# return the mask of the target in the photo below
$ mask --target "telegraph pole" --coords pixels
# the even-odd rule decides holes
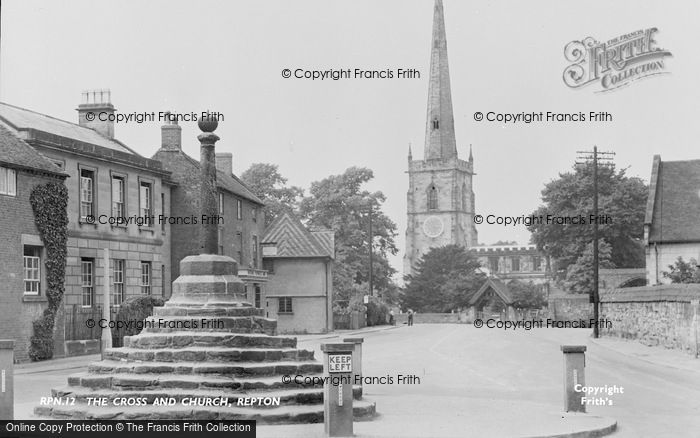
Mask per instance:
[[[369,208],[369,274],[368,278],[369,286],[369,293],[370,297],[373,296],[373,226],[372,222],[373,204],[370,199]]]
[[[595,322],[593,329],[593,335],[595,339],[599,337],[599,296],[599,234],[598,211],[598,164],[599,160],[610,162],[613,160],[614,152],[599,152],[596,145],[592,151],[577,151],[579,158],[584,160],[584,162],[575,162],[578,164],[587,164],[591,159],[593,166],[593,213],[594,217],[593,240],[593,256],[594,284],[591,293],[591,300],[594,306],[593,311],[593,315]]]

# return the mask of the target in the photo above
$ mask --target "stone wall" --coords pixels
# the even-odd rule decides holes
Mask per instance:
[[[698,315],[700,311],[700,284],[672,284],[664,285],[617,289],[609,291],[601,295],[601,318],[611,321],[611,327],[601,326],[601,335],[637,340],[645,345],[656,346],[682,350],[692,354],[697,354],[699,348],[700,330],[698,326]]]
[[[414,324],[427,323],[466,323],[466,315],[458,313],[418,313],[414,315]],[[400,314],[395,314],[395,320],[397,325],[407,323],[408,319],[408,313],[402,313]]]
[[[578,320],[588,321],[593,318],[593,306],[589,301],[589,296],[584,294],[564,294],[552,296],[548,299],[548,318],[559,321],[580,321]]]

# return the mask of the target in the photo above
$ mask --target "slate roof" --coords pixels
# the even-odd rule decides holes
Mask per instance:
[[[507,286],[504,282],[499,279],[493,277],[489,277],[484,283],[481,287],[472,297],[469,302],[469,305],[475,305],[481,297],[489,288],[493,289],[496,294],[503,300],[506,305],[511,305],[513,301]]]
[[[15,168],[20,168],[38,170],[53,174],[66,176],[66,174],[32,147],[18,137],[4,126],[0,125],[0,164]]]
[[[316,231],[312,232],[306,229],[299,219],[292,215],[291,213],[285,212],[278,217],[266,230],[261,243],[266,244],[275,243],[277,248],[277,256],[263,256],[266,258],[310,258],[323,257],[334,258],[334,233],[331,231]]]
[[[125,153],[139,155],[117,140],[106,138],[94,130],[83,126],[29,110],[0,102],[0,118],[13,128],[19,131],[27,129],[32,129],[71,139]]]
[[[251,191],[238,177],[233,174],[229,175],[217,169],[217,186],[234,194],[263,206],[264,202]],[[165,158],[164,154],[170,154],[177,153],[190,163],[200,169],[200,165],[199,161],[188,155],[183,151],[164,151],[160,148],[152,157],[153,160],[161,161],[166,164],[171,158]],[[178,180],[177,175],[173,174],[171,179]]]
[[[700,242],[700,160],[670,161],[663,161],[658,155],[654,157],[645,221],[645,225],[650,226],[648,238],[649,243],[667,243]]]

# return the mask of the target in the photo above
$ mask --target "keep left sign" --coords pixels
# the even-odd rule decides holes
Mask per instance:
[[[352,372],[352,354],[328,354],[328,369],[329,373],[348,373]]]

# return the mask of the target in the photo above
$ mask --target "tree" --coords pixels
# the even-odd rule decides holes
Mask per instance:
[[[335,294],[336,308],[346,308],[353,302],[353,297],[368,293],[369,255],[369,217],[371,208],[373,231],[373,280],[375,293],[379,295],[386,291],[391,292],[394,286],[391,278],[396,272],[390,265],[387,257],[398,252],[394,240],[397,234],[397,225],[381,211],[386,196],[381,192],[369,192],[362,187],[373,179],[373,171],[365,168],[351,167],[342,174],[330,176],[320,181],[312,182],[308,197],[303,198],[300,204],[300,214],[310,228],[320,228],[334,230],[336,251],[333,269],[333,283]]]
[[[594,280],[593,245],[592,241],[586,248],[581,256],[572,264],[568,266],[564,283],[565,287],[572,293],[591,294],[595,284]],[[616,267],[612,260],[612,246],[602,239],[599,243],[599,261],[598,259],[599,268],[608,269],[612,269]]]
[[[508,283],[508,288],[514,302],[513,306],[517,308],[526,309],[541,309],[547,304],[544,292],[541,285],[537,285],[532,282],[525,282],[518,280],[514,280]]]
[[[536,244],[539,250],[544,252],[552,258],[555,274],[560,281],[569,274],[569,267],[577,263],[579,259],[593,239],[593,226],[589,219],[593,209],[593,165],[578,165],[571,171],[560,174],[558,178],[546,184],[542,192],[542,200],[544,204],[531,214],[536,217],[543,217],[543,221],[535,221],[527,227],[532,234],[532,242]],[[599,223],[599,237],[610,244],[610,262],[620,268],[643,267],[645,262],[642,242],[646,200],[648,193],[647,187],[640,178],[626,176],[625,169],[617,171],[611,166],[598,166],[599,214],[608,216],[611,220],[606,223]],[[547,223],[547,215],[562,217],[583,217],[585,224],[566,224],[562,225]],[[582,285],[576,287],[581,290]]]
[[[253,163],[246,171],[241,174],[241,179],[253,192],[257,196],[266,203],[264,209],[266,226],[270,225],[283,211],[296,211],[300,199],[303,195],[303,189],[296,186],[287,186],[287,179],[282,176],[279,172],[278,165],[265,163]]]
[[[685,262],[682,257],[679,257],[673,265],[668,265],[670,272],[663,271],[663,276],[666,278],[670,278],[672,283],[700,283],[700,271],[697,266],[697,261],[691,258],[689,262]]]
[[[479,260],[462,246],[455,244],[431,249],[421,257],[416,266],[415,275],[407,275],[405,278],[407,285],[404,292],[403,301],[403,308],[409,308],[421,312],[447,312],[466,307],[471,296],[481,287],[487,276],[479,271],[481,267]]]

